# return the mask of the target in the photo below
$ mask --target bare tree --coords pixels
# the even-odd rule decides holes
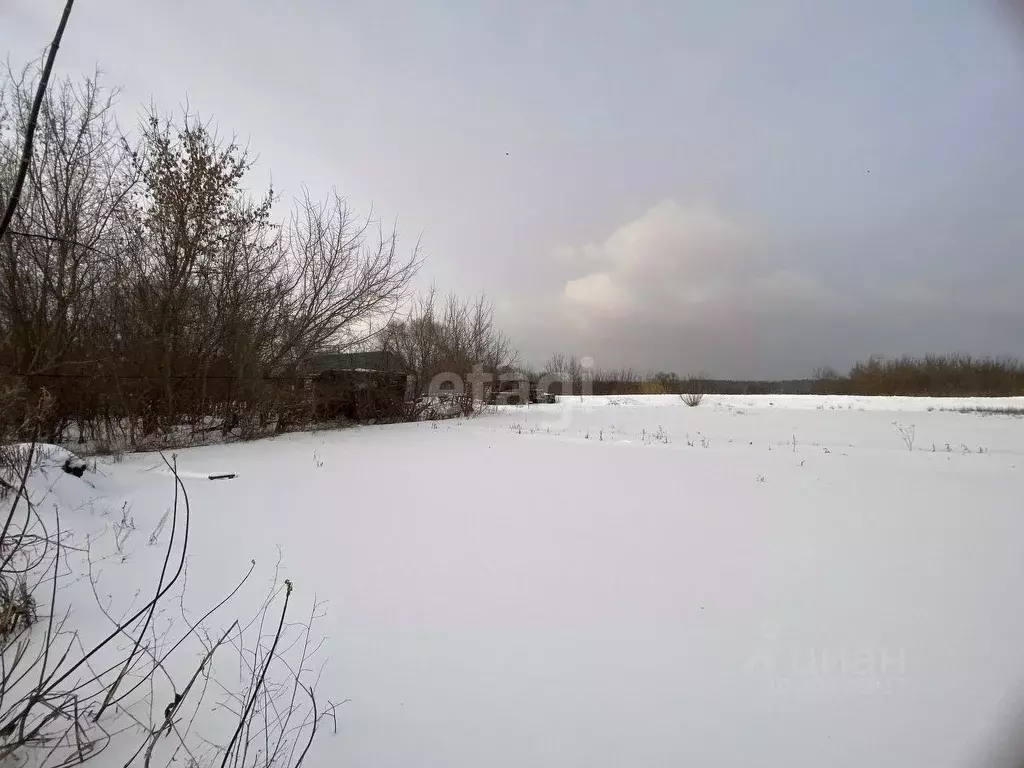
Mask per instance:
[[[554,353],[545,365],[544,370],[546,378],[552,385],[560,387],[560,394],[567,395],[583,392],[584,368],[581,360],[575,356],[566,356],[561,353]]]
[[[80,360],[95,353],[92,343],[99,331],[95,324],[113,257],[123,244],[120,210],[137,182],[112,114],[116,92],[106,91],[95,77],[76,83],[64,79],[46,94],[39,112],[34,154],[27,170],[25,185],[7,237],[0,240],[0,326],[6,338],[5,360],[15,370],[25,373],[50,371],[71,360]],[[30,67],[17,76],[8,69],[2,94],[14,131],[0,139],[0,168],[12,166],[16,138],[27,131],[26,123],[32,119],[29,99],[33,88]]]
[[[344,200],[336,192],[324,201],[314,200],[305,189],[288,223],[283,247],[287,266],[282,282],[286,296],[279,345],[271,362],[272,369],[291,369],[326,347],[342,348],[358,345],[377,335],[391,320],[408,295],[410,283],[421,264],[418,247],[405,257],[399,253],[397,231],[386,233],[369,218],[359,222]]]
[[[65,7],[42,70],[34,101],[26,127],[20,162],[5,207],[3,215],[0,219],[0,241],[7,232],[13,216],[18,206],[23,186],[33,154],[33,143],[37,120],[46,91],[53,66],[75,0],[66,0]]]
[[[418,391],[424,392],[441,377],[473,382],[483,387],[496,376],[511,371],[518,361],[518,354],[509,338],[496,327],[493,306],[484,295],[467,301],[450,293],[440,306],[433,288],[414,302],[406,318],[389,324],[383,336],[384,349],[397,357],[405,368],[416,375]],[[476,392],[477,398],[481,399],[484,393]]]

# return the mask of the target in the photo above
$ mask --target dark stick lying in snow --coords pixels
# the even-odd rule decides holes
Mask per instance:
[[[211,480],[226,479],[234,479],[237,475],[234,473],[228,473],[224,474],[212,474],[207,477]]]

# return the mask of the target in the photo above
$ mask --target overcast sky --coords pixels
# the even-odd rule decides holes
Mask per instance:
[[[77,0],[58,60],[60,73],[77,75],[101,66],[109,84],[122,86],[121,119],[133,123],[143,103],[171,111],[183,103],[249,141],[261,158],[253,186],[269,181],[289,199],[304,181],[316,195],[335,187],[360,209],[397,222],[409,245],[420,235],[428,260],[422,279],[461,293],[487,292],[527,361],[541,362],[553,351],[594,357],[597,367],[701,372],[720,377],[800,377],[819,365],[843,367],[870,354],[945,352],[1024,355],[1024,34],[985,0],[671,0],[663,2],[296,0]],[[37,56],[53,34],[64,0],[0,0],[0,44],[16,67]]]

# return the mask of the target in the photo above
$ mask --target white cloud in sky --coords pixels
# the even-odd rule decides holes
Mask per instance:
[[[653,320],[675,320],[683,325],[711,314],[716,316],[784,308],[790,304],[819,303],[828,292],[810,274],[772,260],[771,255],[758,249],[758,234],[705,203],[685,204],[669,198],[614,230],[603,243],[575,247],[563,246],[556,251],[560,259],[572,252],[571,266],[584,273],[566,280],[557,303],[560,314],[587,328],[600,319],[627,318]]]

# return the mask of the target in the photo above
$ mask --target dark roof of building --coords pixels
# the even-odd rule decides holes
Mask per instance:
[[[404,368],[396,355],[383,350],[372,351],[337,353],[326,353],[313,357],[307,366],[312,372],[316,373],[328,370],[353,370],[399,372],[404,372]]]

